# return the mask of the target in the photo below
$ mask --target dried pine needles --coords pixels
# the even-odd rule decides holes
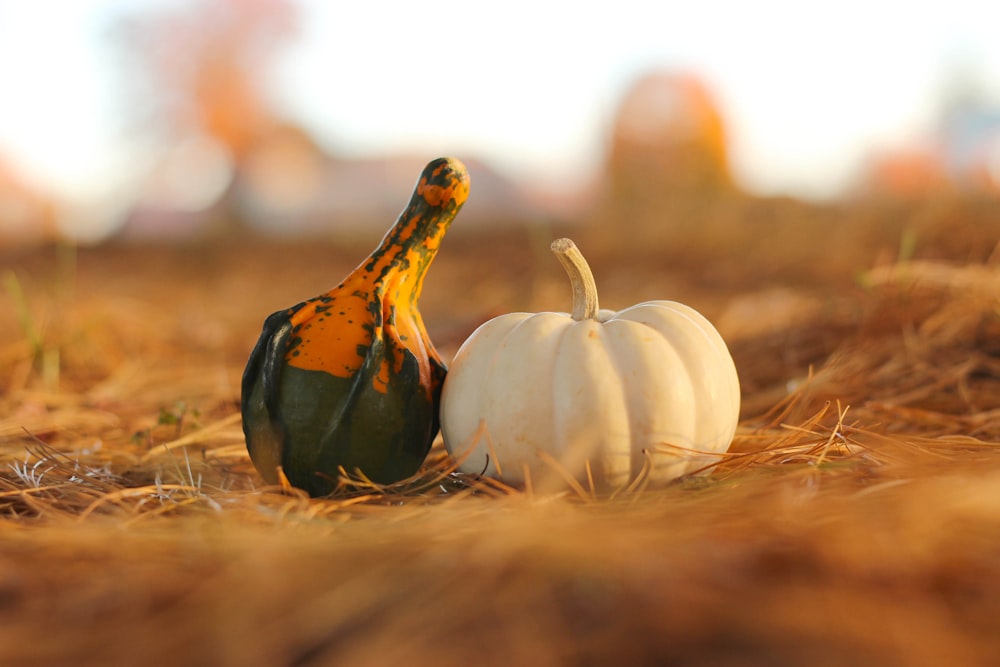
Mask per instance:
[[[337,494],[317,501],[282,486],[262,487],[246,456],[238,414],[238,378],[262,313],[317,277],[294,273],[310,263],[288,259],[288,284],[264,286],[246,312],[252,264],[219,247],[209,268],[177,270],[170,281],[134,273],[138,256],[182,251],[99,249],[81,258],[72,297],[44,282],[44,261],[35,257],[18,268],[18,294],[0,296],[1,308],[22,313],[0,323],[0,364],[6,384],[0,397],[0,660],[5,664],[537,664],[767,664],[987,665],[1000,660],[1000,369],[1000,264],[903,263],[872,270],[854,287],[821,296],[809,291],[780,302],[797,309],[810,298],[820,304],[769,328],[748,320],[754,310],[727,310],[726,329],[745,386],[744,417],[731,451],[705,473],[659,489],[642,484],[599,501],[585,488],[548,498],[456,472],[439,442],[418,477],[387,488],[345,475]],[[458,316],[428,288],[425,316],[460,331],[479,315]],[[438,285],[470,284],[469,268],[441,258]],[[706,308],[722,314],[735,297],[729,290]],[[46,376],[44,350],[58,358],[59,377]]]

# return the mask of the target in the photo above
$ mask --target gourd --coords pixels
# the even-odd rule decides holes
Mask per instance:
[[[469,195],[469,177],[463,163],[450,157],[430,162],[420,175],[410,202],[374,252],[338,285],[326,293],[270,315],[248,360],[242,380],[241,410],[248,451],[257,470],[268,484],[280,483],[282,473],[290,483],[316,497],[335,490],[340,470],[386,485],[414,474],[425,458],[439,427],[438,406],[446,369],[428,335],[417,305],[424,279],[445,232]]]
[[[535,488],[581,484],[596,489],[614,489],[641,480],[669,480],[704,467],[729,448],[739,417],[740,391],[735,365],[722,337],[707,319],[690,307],[671,301],[646,301],[617,312],[600,309],[592,273],[582,255],[570,239],[558,239],[551,247],[568,273],[573,289],[573,313],[512,313],[493,318],[475,330],[457,351],[441,395],[441,428],[445,445],[463,472],[485,474],[515,486],[530,484]]]

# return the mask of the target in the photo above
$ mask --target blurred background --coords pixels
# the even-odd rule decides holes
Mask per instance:
[[[235,233],[281,237],[326,236],[364,227],[385,228],[402,207],[422,164],[439,155],[457,155],[471,167],[474,190],[460,222],[469,229],[523,222],[630,222],[642,243],[656,241],[667,223],[695,225],[737,208],[779,202],[821,209],[863,202],[917,202],[955,198],[993,203],[1000,192],[1000,6],[976,0],[794,3],[790,1],[579,3],[513,0],[502,3],[327,2],[308,0],[0,0],[0,246],[68,240],[91,245],[110,239],[188,240]]]

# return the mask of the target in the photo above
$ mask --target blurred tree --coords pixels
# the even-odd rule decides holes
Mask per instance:
[[[934,125],[927,134],[899,148],[874,154],[862,175],[858,189],[861,195],[918,200],[947,196],[996,198],[1000,193],[1000,102],[990,91],[990,87],[981,77],[978,67],[969,67],[962,65],[949,72],[938,94]]]
[[[609,161],[609,169],[615,198],[623,199],[656,200],[666,197],[689,196],[712,196],[733,187],[729,171],[724,124],[715,102],[705,85],[695,76],[658,72],[639,80],[623,99],[614,122]]]
[[[145,7],[123,17],[114,27],[113,37],[121,54],[125,80],[125,114],[138,147],[151,148],[155,157],[121,233],[135,237],[184,239],[232,232],[243,227],[241,214],[233,200],[233,187],[259,145],[284,122],[268,97],[268,74],[277,54],[297,33],[298,6],[291,0],[178,0],[171,4]]]
[[[736,193],[730,172],[723,118],[708,88],[694,75],[668,72],[654,72],[639,80],[624,96],[614,121],[608,158],[604,205],[600,214],[606,222],[612,222],[611,228],[626,231],[633,247],[661,247],[667,238],[677,242],[678,237],[698,233],[709,209],[725,196]]]
[[[55,203],[20,177],[16,170],[0,156],[0,249],[8,245],[38,243],[52,240],[56,236],[55,217]]]
[[[938,133],[941,146],[942,160],[949,177],[956,187],[968,194],[989,194],[994,196],[1000,192],[1000,102],[989,93],[987,85],[974,77],[973,73],[960,71],[954,74],[942,96]]]
[[[869,159],[858,189],[860,194],[867,196],[887,196],[891,198],[922,198],[941,195],[951,188],[938,148],[915,145],[895,150],[878,153]]]
[[[126,69],[128,106],[142,128],[153,126],[169,136],[181,136],[196,132],[205,133],[222,143],[237,164],[259,136],[275,123],[275,114],[265,93],[265,75],[278,50],[296,34],[297,7],[289,0],[189,0],[155,10],[145,9],[122,19],[114,33],[123,54],[122,61]]]

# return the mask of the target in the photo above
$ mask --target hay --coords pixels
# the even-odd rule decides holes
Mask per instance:
[[[325,285],[350,268],[350,252],[329,259],[321,249],[242,246],[198,249],[195,263],[184,248],[83,250],[70,286],[42,251],[11,261],[21,294],[0,295],[0,309],[23,314],[0,322],[0,364],[5,382],[0,411],[0,664],[100,664],[306,665],[311,664],[493,664],[988,665],[1000,657],[1000,265],[915,261],[886,264],[837,289],[761,286],[745,281],[711,288],[659,267],[641,278],[677,286],[679,297],[724,323],[744,385],[744,415],[733,448],[713,469],[661,489],[640,485],[611,499],[595,499],[584,489],[548,498],[455,472],[439,441],[418,477],[387,488],[346,478],[335,497],[314,501],[291,489],[262,486],[246,456],[238,414],[238,375],[264,315]],[[485,314],[444,298],[466,284],[483,304],[482,263],[449,260],[445,253],[434,268],[438,287],[427,286],[424,311],[447,355]],[[533,271],[526,300],[549,299],[557,272]],[[524,308],[508,285],[489,309]],[[771,325],[757,321],[760,304],[768,304]],[[260,281],[260,265],[284,279]],[[595,265],[599,284],[614,268]],[[620,285],[638,282],[626,269]]]

